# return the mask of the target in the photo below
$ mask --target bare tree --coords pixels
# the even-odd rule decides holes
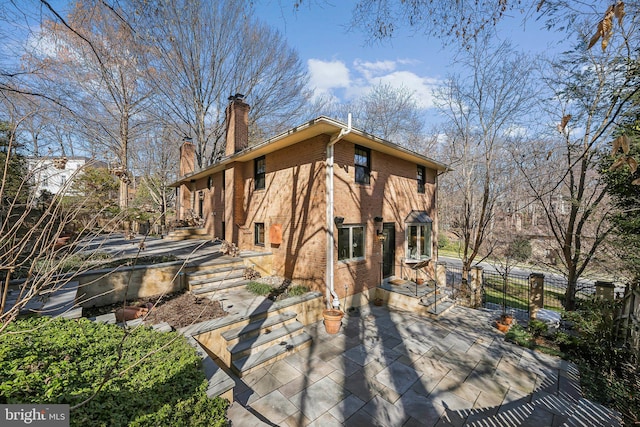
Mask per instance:
[[[139,12],[145,19],[136,29],[139,38],[144,38],[146,44],[155,46],[154,58],[149,65],[156,72],[152,77],[162,97],[157,107],[161,109],[164,119],[178,131],[191,135],[196,146],[197,166],[204,167],[216,160],[220,155],[225,132],[224,113],[228,96],[240,92],[248,98],[252,108],[250,116],[252,139],[261,138],[264,134],[299,120],[298,112],[307,100],[306,83],[307,79],[298,55],[289,47],[281,35],[250,16],[251,3],[243,0],[226,0],[217,2],[164,0],[156,3],[136,2]]]
[[[547,29],[554,28],[560,31],[566,31],[573,23],[581,21],[586,17],[593,22],[600,20],[601,9],[623,1],[611,2],[604,2],[600,0],[573,1],[569,0],[511,0],[489,1],[485,0],[473,1],[445,0],[438,1],[428,0],[359,0],[353,9],[351,26],[362,30],[372,41],[381,41],[412,31],[443,39],[445,41],[456,41],[466,48],[470,48],[488,32],[494,31],[497,24],[507,17],[521,16],[523,24],[534,19],[543,21]],[[298,0],[294,4],[297,8],[302,3],[313,3],[313,0]],[[637,10],[637,3],[628,2],[627,6]]]
[[[553,102],[548,106],[554,120],[555,143],[547,152],[533,151],[520,158],[521,169],[534,196],[542,207],[559,254],[568,285],[565,297],[565,308],[571,310],[575,308],[578,280],[586,272],[611,231],[609,216],[613,208],[607,197],[607,185],[598,171],[598,165],[623,115],[638,110],[634,103],[640,88],[637,71],[637,52],[629,47],[637,45],[637,9],[635,14],[627,14],[624,27],[622,17],[618,21],[621,37],[615,38],[598,48],[588,49],[594,45],[592,34],[582,34],[575,50],[554,63],[550,74],[546,79]],[[590,38],[593,43],[585,44]]]
[[[149,133],[146,139],[139,144],[139,148],[135,153],[136,174],[140,180],[136,194],[137,203],[144,205],[160,213],[159,225],[165,226],[168,209],[175,196],[175,191],[168,185],[176,179],[175,165],[179,161],[178,156],[179,150],[178,143],[179,139],[177,135],[166,127],[155,133]]]
[[[447,194],[457,193],[459,202],[457,206],[448,206],[454,219],[453,231],[460,238],[464,273],[468,273],[474,260],[478,256],[491,224],[497,199],[501,193],[499,185],[505,181],[497,179],[503,170],[506,148],[524,115],[529,112],[531,104],[530,78],[531,74],[530,62],[522,55],[515,54],[507,43],[493,49],[487,41],[476,43],[462,61],[473,74],[467,79],[457,76],[451,77],[437,96],[439,106],[449,119],[450,126],[445,149],[453,172],[442,177],[442,189],[449,188]]]
[[[138,119],[147,107],[154,90],[145,83],[146,50],[134,37],[129,22],[124,22],[113,8],[100,1],[77,3],[65,22],[45,20],[39,42],[33,45],[29,59],[33,67],[41,69],[42,84],[68,107],[73,119],[78,126],[75,133],[90,144],[97,144],[117,159],[114,165],[121,178],[119,202],[121,208],[126,208],[128,200],[128,184],[131,178],[129,156],[130,146],[137,137],[144,123]]]
[[[398,144],[418,152],[427,152],[434,142],[428,138],[425,128],[424,110],[419,107],[415,93],[404,86],[396,87],[389,84],[381,83],[372,87],[367,93],[351,102],[328,102],[318,105],[318,110],[327,115],[344,120],[350,112],[353,118],[353,125],[376,136]]]

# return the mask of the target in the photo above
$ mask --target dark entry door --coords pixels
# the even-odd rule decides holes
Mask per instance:
[[[383,274],[383,279],[394,275],[395,273],[395,223],[383,223],[383,234],[385,238],[382,247],[382,252],[383,266],[382,270]]]

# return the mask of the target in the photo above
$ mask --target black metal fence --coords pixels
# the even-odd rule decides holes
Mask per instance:
[[[466,289],[463,285],[464,282],[463,277],[462,265],[446,264],[446,284],[447,289],[449,289],[452,296],[455,297],[461,293],[466,291]],[[471,279],[469,273],[466,278],[466,282],[468,284]]]
[[[528,314],[529,310],[530,274],[524,274],[511,273],[505,278],[499,272],[483,270],[481,292],[483,306],[492,309],[501,309],[522,314]],[[564,303],[568,282],[566,278],[555,274],[546,274],[544,278],[543,290],[544,294],[543,300],[544,308],[555,311],[564,311]],[[447,276],[447,287],[452,289],[455,295],[465,291],[462,274],[462,265],[446,264]],[[589,281],[578,281],[576,296],[579,299],[595,295],[595,285]],[[472,280],[468,276],[467,281]]]
[[[500,307],[504,311],[528,313],[529,307],[529,276],[517,274],[502,275],[497,272],[483,271],[482,298],[483,306],[496,309]]]

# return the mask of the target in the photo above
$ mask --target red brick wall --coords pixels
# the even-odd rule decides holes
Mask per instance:
[[[194,172],[195,168],[195,148],[194,144],[188,141],[184,141],[180,148],[179,173],[181,177]],[[191,204],[192,196],[192,188],[189,184],[180,186],[178,198],[179,208],[177,213],[178,219],[184,219],[186,211],[192,208]]]
[[[226,139],[225,155],[230,156],[239,151],[247,147],[248,143],[248,115],[250,107],[249,105],[240,100],[233,100],[228,105],[226,109],[226,126],[227,130]]]
[[[337,261],[337,248],[336,246],[335,290],[342,298],[347,284],[349,295],[377,286],[380,282],[381,270],[381,246],[376,239],[376,231],[381,229],[382,223],[375,223],[374,218],[380,215],[385,223],[395,223],[395,253],[396,275],[400,277],[402,260],[405,253],[405,219],[412,210],[426,210],[434,221],[432,241],[432,253],[435,257],[437,220],[435,200],[435,171],[427,168],[427,181],[424,194],[417,193],[417,165],[376,151],[371,151],[371,179],[368,185],[355,184],[354,156],[355,145],[346,141],[340,141],[335,148],[335,205],[334,216],[345,217],[344,224],[366,224],[365,253],[365,261]]]
[[[325,226],[325,171],[324,167],[325,151],[328,136],[323,135],[266,155],[266,181],[264,190],[254,190],[254,162],[247,162],[243,167],[244,181],[243,208],[244,214],[239,242],[241,248],[262,251],[269,251],[273,253],[274,274],[294,279],[296,281],[306,283],[314,289],[322,291],[324,287],[326,241]],[[254,223],[265,223],[265,246],[255,246],[254,241]],[[282,243],[278,245],[270,243],[269,230],[275,224],[280,224],[282,228]]]
[[[233,240],[244,250],[268,251],[273,253],[273,274],[304,282],[313,289],[325,292],[326,240],[326,179],[325,175],[326,145],[330,136],[322,135],[266,155],[266,184],[264,190],[254,190],[254,161],[231,164],[226,171],[226,192],[222,193],[222,172],[214,175],[212,191],[207,190],[206,204],[207,224],[214,236],[222,237],[221,226],[222,218],[226,219],[227,240]],[[416,164],[372,150],[371,166],[372,170],[370,185],[355,184],[354,145],[344,139],[335,145],[334,216],[345,217],[345,224],[366,224],[365,259],[360,261],[337,261],[337,241],[335,248],[335,288],[340,297],[344,297],[346,284],[348,296],[379,285],[380,278],[381,247],[376,238],[376,233],[383,225],[374,221],[377,216],[383,217],[384,223],[395,223],[396,276],[400,275],[405,249],[405,219],[412,210],[426,210],[433,220],[432,253],[435,259],[437,241],[435,235],[437,228],[435,189],[435,171],[428,169],[424,195],[417,192]],[[254,226],[256,222],[265,224],[265,246],[254,245]],[[282,243],[277,245],[270,242],[269,231],[274,223],[282,225]],[[196,188],[206,188],[207,178],[197,182]],[[228,208],[222,208],[226,197]]]

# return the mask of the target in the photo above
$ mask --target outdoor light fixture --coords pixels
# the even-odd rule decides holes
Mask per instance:
[[[336,225],[340,225],[344,223],[344,217],[337,216],[334,218],[334,222]]]
[[[375,222],[383,222],[383,218],[379,216],[376,216],[374,219]]]

